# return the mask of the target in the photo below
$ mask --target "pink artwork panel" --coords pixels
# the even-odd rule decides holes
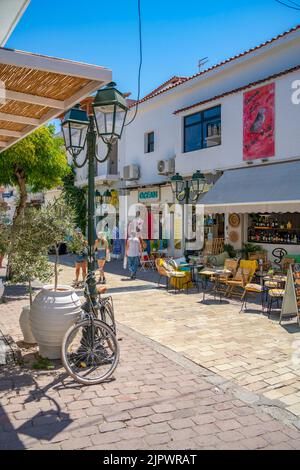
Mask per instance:
[[[244,103],[243,126],[244,137],[243,152],[243,156],[244,160],[252,160],[273,157],[275,154],[275,82],[255,89],[248,92],[244,93]]]

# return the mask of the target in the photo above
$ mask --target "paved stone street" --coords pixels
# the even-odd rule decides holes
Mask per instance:
[[[158,276],[140,272],[140,280],[133,282],[125,280],[123,271],[118,263],[112,262],[108,269],[114,273],[107,275],[110,292],[114,298],[121,350],[121,360],[113,381],[99,386],[83,387],[70,380],[59,365],[52,371],[33,371],[29,366],[36,350],[22,349],[25,365],[21,368],[1,368],[0,395],[1,400],[0,423],[0,448],[69,449],[157,449],[269,449],[273,448],[300,449],[299,412],[300,393],[299,367],[292,355],[295,340],[300,338],[299,332],[294,326],[280,327],[276,316],[271,320],[260,314],[255,305],[249,305],[249,313],[239,314],[239,302],[221,303],[208,298],[206,306],[201,303],[202,295],[197,293],[175,295],[156,288],[152,281]],[[11,291],[9,302],[0,306],[0,326],[17,341],[21,340],[18,319],[22,306],[29,301]],[[61,283],[71,283],[74,270],[66,266],[61,276]],[[71,261],[66,257],[65,262],[71,265]]]

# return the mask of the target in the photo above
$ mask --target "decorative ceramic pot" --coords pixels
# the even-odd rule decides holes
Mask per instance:
[[[24,306],[22,310],[19,320],[19,324],[23,335],[23,339],[25,343],[31,344],[35,344],[36,342],[31,330],[30,319],[30,306]]]
[[[30,323],[33,334],[39,346],[40,355],[49,359],[59,359],[61,356],[61,346],[64,335],[71,325],[75,323],[81,311],[81,303],[79,298],[75,292],[70,286],[60,285],[55,292],[53,285],[43,286],[42,291],[36,296],[31,309],[30,316]]]

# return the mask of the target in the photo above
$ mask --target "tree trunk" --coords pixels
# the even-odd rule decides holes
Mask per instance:
[[[55,284],[54,282],[55,291],[57,290],[58,282],[58,271],[59,253],[59,248],[57,244],[55,247]]]
[[[24,215],[24,211],[26,207],[27,199],[26,179],[23,171],[16,170],[17,184],[19,191],[20,197],[14,214],[11,233],[11,248],[13,252],[14,240],[15,228],[20,218]],[[10,259],[10,253],[8,253],[7,279],[8,277],[9,281],[12,277],[12,273]]]
[[[26,179],[23,171],[16,171],[17,181],[20,196],[18,204],[16,208],[13,220],[13,223],[19,219],[19,217],[23,215],[26,207],[27,199]]]

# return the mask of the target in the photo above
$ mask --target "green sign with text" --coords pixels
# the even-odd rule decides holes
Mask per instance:
[[[138,198],[140,203],[145,203],[143,204],[152,203],[158,203],[160,200],[160,194],[159,189],[158,189],[152,188],[154,189],[149,189],[139,190],[139,196]]]

